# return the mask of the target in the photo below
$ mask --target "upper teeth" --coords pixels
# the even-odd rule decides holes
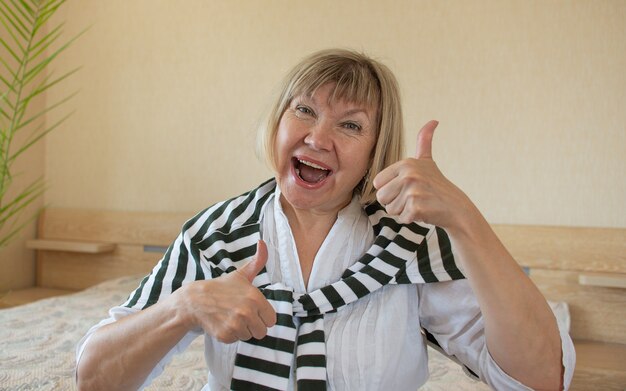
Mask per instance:
[[[306,165],[317,169],[324,170],[329,170],[325,168],[314,163],[310,162],[300,159],[298,159],[299,162]]]

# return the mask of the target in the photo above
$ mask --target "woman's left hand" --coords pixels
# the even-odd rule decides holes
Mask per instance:
[[[432,137],[438,122],[430,121],[419,131],[415,158],[407,158],[387,167],[374,178],[373,184],[377,191],[377,198],[389,214],[398,216],[402,223],[421,221],[444,228],[448,234],[458,260],[477,298],[484,318],[486,342],[490,353],[497,363],[506,373],[534,389],[558,389],[563,380],[561,358],[561,341],[554,317],[541,293],[525,274],[496,236],[488,223],[468,197],[442,174],[432,158]]]
[[[377,199],[385,208],[390,215],[397,215],[402,223],[421,221],[448,229],[453,229],[467,216],[476,211],[474,205],[466,195],[443,175],[432,158],[432,142],[434,131],[439,123],[433,120],[427,123],[420,131],[417,137],[417,145],[415,158],[407,158],[393,164],[381,171],[374,179],[373,184],[377,191]]]

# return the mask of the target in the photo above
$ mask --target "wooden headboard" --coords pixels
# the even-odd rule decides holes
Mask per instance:
[[[43,288],[81,290],[107,280],[128,275],[147,274],[157,263],[166,249],[178,235],[184,222],[193,216],[192,214],[98,211],[48,208],[41,213],[38,224],[38,239],[27,243],[30,248],[37,249],[37,285]]]
[[[493,228],[519,264],[528,269],[530,277],[540,289],[547,299],[568,302],[572,318],[571,335],[575,338],[626,344],[626,229],[604,228],[586,228],[501,225],[497,225]]]
[[[530,277],[548,300],[567,302],[571,316],[570,334],[574,340],[577,356],[577,360],[571,390],[611,390],[622,391],[626,389],[626,229],[554,227],[498,225],[493,228],[519,264],[527,269]]]
[[[626,383],[626,229],[557,227],[514,225],[494,225],[495,231],[515,258],[548,299],[568,303],[571,315],[571,335],[575,340],[592,342],[577,342],[578,359],[576,381],[580,384],[603,384],[603,389],[609,377],[621,391]],[[37,262],[37,285],[44,288],[80,290],[109,279],[128,275],[147,274],[159,260],[165,250],[178,235],[183,223],[194,214],[122,212],[109,212],[50,208],[43,212],[39,220],[38,239],[29,243],[29,247],[38,249]]]

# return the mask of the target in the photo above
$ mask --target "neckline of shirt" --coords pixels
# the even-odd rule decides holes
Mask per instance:
[[[315,257],[307,286],[305,286],[294,238],[292,234],[288,219],[283,209],[280,201],[281,191],[277,183],[274,193],[273,208],[273,216],[278,243],[276,249],[279,257],[276,261],[275,267],[280,267],[283,280],[291,286],[297,293],[308,293],[339,280],[340,276],[332,276],[332,269],[340,269],[339,274],[357,261],[359,257],[354,255],[354,244],[353,235],[357,234],[356,229],[359,224],[366,223],[365,229],[370,229],[370,224],[361,206],[357,195],[353,196],[350,203],[338,212],[337,218]],[[331,254],[337,252],[337,242],[347,247],[344,253],[343,260],[338,259]],[[359,253],[366,251],[368,247],[366,243],[359,243]],[[341,265],[333,265],[329,268],[327,262],[339,262]]]

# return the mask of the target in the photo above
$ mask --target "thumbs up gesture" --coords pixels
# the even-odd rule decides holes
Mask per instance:
[[[432,142],[435,130],[438,125],[438,121],[432,120],[422,127],[422,128],[418,134],[417,139],[415,158],[418,159],[432,159]]]
[[[450,229],[462,221],[462,217],[475,208],[467,196],[441,173],[433,159],[432,152],[432,141],[438,122],[433,120],[425,124],[418,134],[415,157],[404,159],[384,169],[374,179],[373,184],[377,191],[377,199],[385,208],[390,215],[396,215],[402,223],[409,223],[419,221]]]
[[[254,257],[250,262],[240,269],[235,272],[240,274],[244,277],[251,283],[254,279],[264,267],[267,262],[268,256],[268,252],[266,244],[263,240],[259,240],[257,244],[257,251]]]
[[[253,337],[259,339],[263,338],[267,333],[267,329],[276,324],[276,314],[272,306],[263,295],[252,283],[257,274],[264,268],[268,258],[268,251],[264,241],[260,240],[257,244],[257,252],[253,259],[243,267],[235,271],[211,280],[197,281],[187,285],[174,292],[172,296],[176,296],[175,304],[178,308],[182,316],[186,317],[189,330],[200,327],[208,334],[225,343],[232,343],[238,340],[247,340]]]

